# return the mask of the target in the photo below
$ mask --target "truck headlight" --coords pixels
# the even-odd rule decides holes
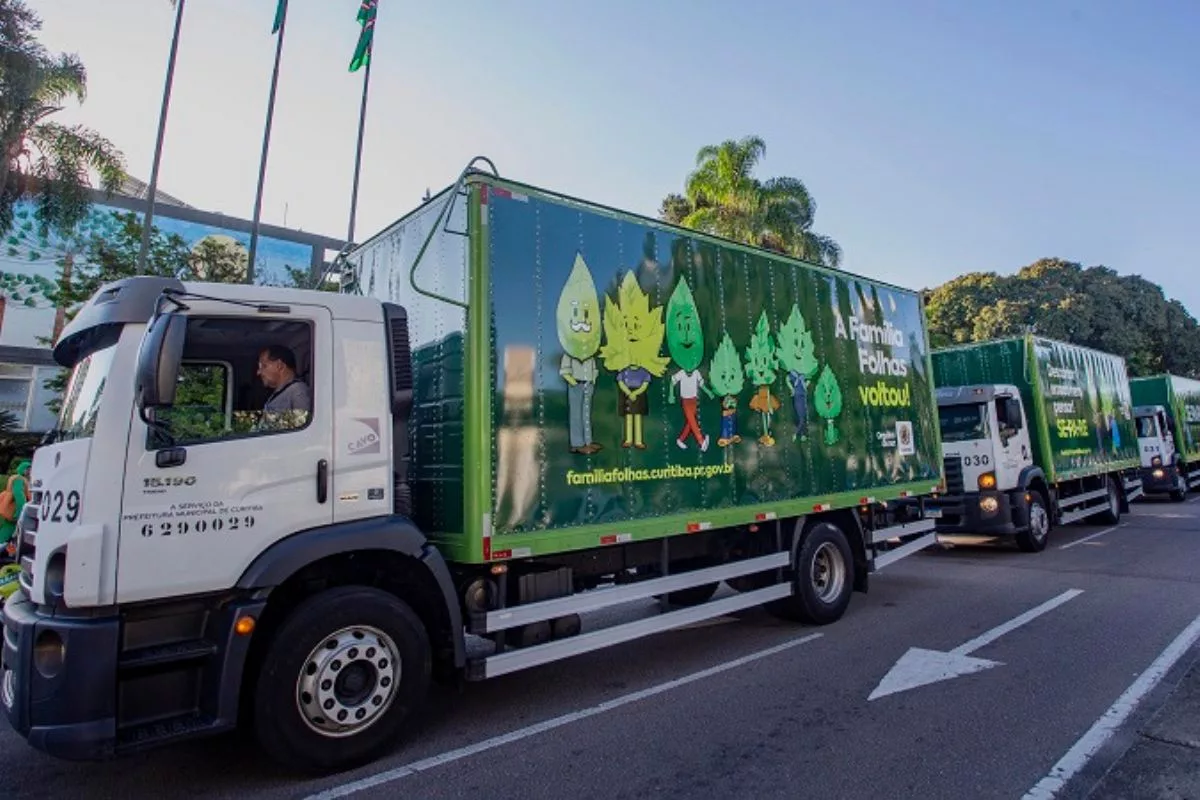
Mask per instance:
[[[46,567],[44,577],[44,588],[47,601],[55,604],[62,599],[64,593],[65,585],[66,555],[62,552],[57,552],[49,560]]]
[[[980,490],[990,490],[996,488],[996,478],[994,472],[989,471],[981,474],[978,479],[978,486]]]
[[[985,497],[980,499],[979,503],[981,511],[986,514],[992,514],[996,513],[999,507],[999,502],[997,498],[993,497]]]

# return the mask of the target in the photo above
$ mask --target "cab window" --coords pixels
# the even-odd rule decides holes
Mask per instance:
[[[1154,416],[1139,416],[1137,419],[1137,434],[1139,438],[1158,438],[1158,426]]]
[[[283,434],[305,428],[310,423],[313,410],[312,373],[312,331],[309,324],[301,321],[197,316],[188,319],[174,406],[154,410],[155,426],[148,432],[147,449],[203,444],[232,439]]]

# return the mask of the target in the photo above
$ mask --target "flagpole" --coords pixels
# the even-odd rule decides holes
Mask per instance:
[[[149,248],[158,176],[174,74],[181,29],[185,0],[176,0],[176,13],[173,36],[170,51],[158,126],[157,136],[147,194],[147,203],[143,226],[142,237],[138,259],[138,271],[144,274]]]
[[[367,107],[371,68],[371,60],[368,59],[365,68],[355,155],[352,191],[347,239],[347,244],[352,244],[354,240],[357,204],[358,197]]]
[[[277,44],[269,93],[268,106],[260,162],[253,216],[251,237],[249,246],[246,283],[254,283],[257,244],[260,222],[262,201],[276,96],[285,31],[288,0],[280,0],[278,19]]]

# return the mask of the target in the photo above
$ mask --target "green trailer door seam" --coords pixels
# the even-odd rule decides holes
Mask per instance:
[[[488,237],[490,230],[485,194],[487,186],[469,181],[468,186],[468,295],[470,308],[468,312],[468,347],[465,366],[468,371],[465,402],[466,411],[464,453],[464,473],[466,509],[463,537],[453,537],[450,548],[454,558],[476,563],[487,560],[493,473],[491,453],[492,428],[493,368],[491,325],[491,302]]]
[[[1024,368],[1031,373],[1032,396],[1038,429],[1037,434],[1040,448],[1044,456],[1040,465],[1049,483],[1053,485],[1061,478],[1057,474],[1053,452],[1049,436],[1049,420],[1045,409],[1046,400],[1041,380],[1041,371],[1036,357],[1034,336],[1027,334],[1023,338],[1024,342],[1022,349],[1024,360]]]

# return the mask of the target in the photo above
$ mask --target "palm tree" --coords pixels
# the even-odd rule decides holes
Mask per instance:
[[[811,230],[817,205],[801,180],[789,177],[773,178],[763,182],[753,176],[754,168],[765,154],[765,142],[759,136],[748,136],[738,140],[727,140],[718,145],[706,145],[697,153],[697,168],[687,179],[684,196],[671,194],[664,200],[660,213],[663,219],[688,227],[825,265],[836,266],[841,262],[841,248],[833,239]]]
[[[102,190],[108,193],[114,192],[125,178],[124,157],[110,141],[84,126],[66,126],[49,120],[70,98],[82,103],[86,100],[87,71],[77,56],[66,54],[51,55],[33,36],[41,27],[41,20],[19,0],[0,0],[0,148],[0,233],[11,228],[13,207],[20,196],[33,195],[36,200],[38,221],[42,227],[68,231],[85,216],[90,205],[91,172],[98,174]]]

